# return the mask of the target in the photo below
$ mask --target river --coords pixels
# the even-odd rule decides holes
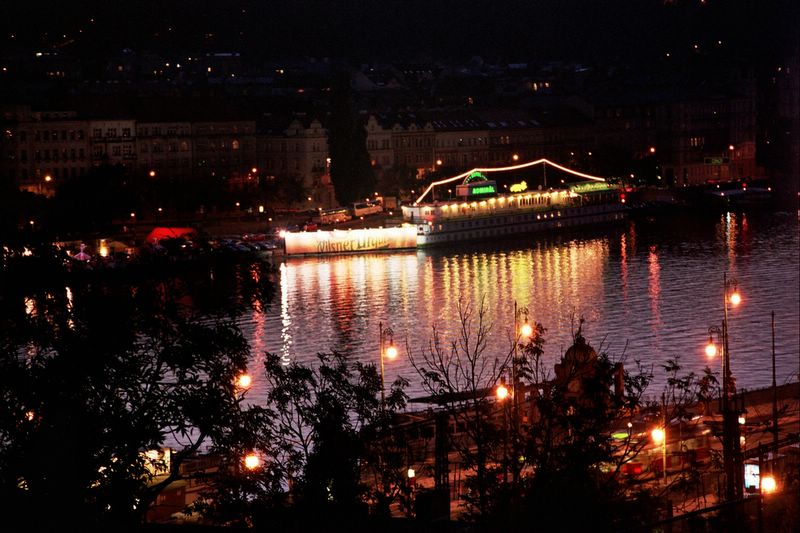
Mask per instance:
[[[284,259],[277,263],[275,296],[268,307],[253,306],[240,320],[253,348],[253,367],[259,367],[265,350],[280,355],[287,361],[310,361],[316,352],[340,350],[362,361],[379,362],[379,324],[391,329],[401,357],[386,363],[387,383],[399,374],[411,380],[410,396],[421,395],[419,380],[407,360],[407,351],[418,354],[428,348],[434,325],[446,341],[457,333],[459,300],[477,307],[483,301],[492,330],[486,354],[508,354],[516,304],[546,328],[545,357],[550,370],[570,343],[579,318],[584,318],[583,333],[589,343],[632,366],[637,359],[654,369],[654,381],[647,393],[658,396],[666,379],[660,364],[678,356],[687,371],[701,372],[706,364],[719,371],[720,358],[709,360],[704,353],[709,327],[721,324],[723,317],[723,274],[736,281],[744,301],[730,310],[729,333],[731,365],[738,387],[751,389],[771,385],[771,311],[775,311],[777,378],[779,384],[796,378],[800,356],[800,251],[797,215],[762,213],[721,213],[714,215],[679,213],[568,233],[536,235],[456,247],[394,253]],[[252,394],[259,397],[263,383],[255,371]]]

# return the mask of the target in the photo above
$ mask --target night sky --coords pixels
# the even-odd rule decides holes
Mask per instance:
[[[649,61],[669,53],[674,57],[705,53],[747,61],[784,49],[797,40],[798,2],[787,0],[604,0],[222,0],[136,0],[128,2],[47,0],[6,2],[0,22],[3,47],[52,47],[81,54],[107,53],[127,47],[137,50],[237,50],[257,58],[301,56],[346,57],[357,60],[467,59],[474,55],[506,61]]]

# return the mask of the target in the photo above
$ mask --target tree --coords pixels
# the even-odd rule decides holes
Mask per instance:
[[[331,160],[331,179],[333,183],[337,201],[342,205],[348,205],[358,200],[372,195],[375,187],[375,179],[366,145],[366,131],[362,122],[354,110],[351,91],[349,74],[341,71],[335,79],[332,92],[331,113],[328,130],[329,151]]]
[[[491,328],[486,316],[487,311],[482,301],[476,310],[471,304],[460,300],[458,304],[459,331],[457,337],[444,345],[435,326],[429,348],[421,354],[415,355],[408,349],[411,364],[421,379],[423,389],[430,394],[435,402],[443,406],[455,421],[457,426],[463,428],[463,438],[452,439],[452,444],[456,449],[466,469],[474,473],[468,481],[474,484],[474,493],[470,493],[466,499],[468,508],[475,516],[485,518],[490,514],[491,494],[494,490],[499,469],[497,465],[502,462],[504,433],[501,421],[489,398],[509,368],[511,361],[511,352],[502,357],[485,354]]]
[[[232,320],[195,317],[175,304],[176,286],[158,283],[133,291],[91,287],[75,295],[74,303],[56,302],[22,315],[4,316],[0,336],[0,493],[6,507],[34,528],[85,529],[142,522],[149,505],[166,486],[181,476],[181,464],[204,446],[232,438],[231,428],[248,427],[262,414],[260,409],[244,409],[234,387],[235,377],[245,369],[250,349]],[[170,461],[149,452],[167,446],[174,450]]]
[[[445,351],[435,330],[429,351],[412,358],[412,363],[434,401],[444,406],[462,432],[450,441],[471,473],[465,483],[475,491],[465,496],[470,518],[494,530],[527,530],[531,523],[542,529],[585,530],[605,527],[611,530],[625,525],[647,522],[653,509],[649,493],[635,490],[623,473],[623,466],[634,459],[646,443],[630,433],[620,441],[612,435],[617,424],[625,424],[638,412],[650,375],[638,365],[635,372],[622,373],[622,367],[603,352],[598,355],[584,340],[579,329],[574,343],[552,376],[544,365],[544,326],[536,323],[529,337],[512,339],[512,348],[506,356],[484,354],[491,328],[481,304],[474,318],[472,307],[462,302],[459,307],[460,326],[458,336]],[[505,383],[511,395],[504,400],[494,399],[498,384]]]
[[[196,508],[215,521],[231,524],[233,516],[239,522],[256,524],[273,523],[282,519],[306,524],[321,516],[334,520],[338,517],[351,521],[367,517],[362,511],[365,502],[372,501],[382,508],[379,514],[388,515],[388,507],[398,491],[390,480],[400,478],[396,458],[391,453],[390,423],[396,412],[405,405],[404,380],[398,379],[392,386],[384,404],[380,400],[380,379],[374,365],[351,361],[343,353],[318,354],[316,364],[307,366],[297,362],[287,363],[276,355],[265,354],[266,398],[261,398],[270,424],[253,429],[253,445],[266,460],[262,470],[242,476],[228,468],[229,475],[204,495]],[[372,487],[368,486],[366,472],[373,472],[381,481]],[[224,455],[233,448],[223,447],[216,451]],[[232,464],[238,459],[235,453],[229,460]]]
[[[521,345],[523,373],[532,377],[529,422],[523,426],[522,437],[524,464],[520,492],[497,507],[506,510],[497,518],[509,520],[512,530],[514,523],[535,520],[543,529],[562,528],[569,530],[615,530],[647,520],[652,510],[649,494],[635,490],[622,471],[622,467],[638,455],[645,443],[634,438],[630,431],[621,440],[613,436],[615,427],[631,420],[640,407],[642,395],[650,380],[650,375],[637,365],[637,371],[620,374],[623,368],[602,351],[598,354],[583,338],[580,326],[574,336],[574,342],[555,369],[555,376],[551,377],[542,364],[542,327],[538,324],[531,338]],[[577,507],[581,508],[579,514],[572,511]]]

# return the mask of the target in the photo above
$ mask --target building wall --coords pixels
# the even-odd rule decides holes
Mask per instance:
[[[144,175],[155,173],[155,177],[167,177],[186,178],[191,177],[193,168],[193,152],[192,125],[188,122],[137,122],[136,131],[137,159],[136,163],[137,172]]]
[[[28,109],[14,117],[13,122],[7,123],[3,129],[3,159],[0,172],[4,178],[16,181],[21,188],[32,192],[49,195],[53,194],[56,186],[61,180],[86,174],[91,164],[87,125],[85,121],[69,120],[72,114],[66,113],[49,114],[45,113],[33,113]]]
[[[136,160],[136,122],[132,119],[111,119],[107,120],[92,120],[88,122],[89,139],[91,150],[91,158],[93,166],[110,165],[120,165],[129,169],[134,169]]]
[[[370,158],[372,166],[378,168],[392,168],[395,164],[395,155],[392,143],[392,133],[391,128],[384,128],[375,116],[370,116],[367,121],[366,125],[367,135],[367,148]]]
[[[193,122],[191,127],[192,145],[192,153],[194,157],[193,176],[223,176],[230,180],[235,185],[247,179],[247,175],[256,163],[256,146],[255,121],[239,121]]]

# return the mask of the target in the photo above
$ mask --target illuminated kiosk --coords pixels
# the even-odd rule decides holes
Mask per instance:
[[[477,168],[447,179],[432,183],[412,205],[402,206],[404,222],[413,225],[416,229],[418,248],[456,242],[484,240],[525,233],[624,220],[627,216],[623,189],[601,178],[572,170],[545,159],[507,167],[491,168]],[[539,165],[543,168],[545,176],[539,189],[530,191],[527,184],[541,180],[533,175],[510,187],[511,194],[499,194],[496,182],[488,179],[485,174],[512,171],[519,172]],[[424,202],[425,197],[439,186],[461,180],[456,187],[456,200]],[[577,181],[567,184],[560,180],[561,188],[546,188],[546,169],[548,165],[575,177]]]

